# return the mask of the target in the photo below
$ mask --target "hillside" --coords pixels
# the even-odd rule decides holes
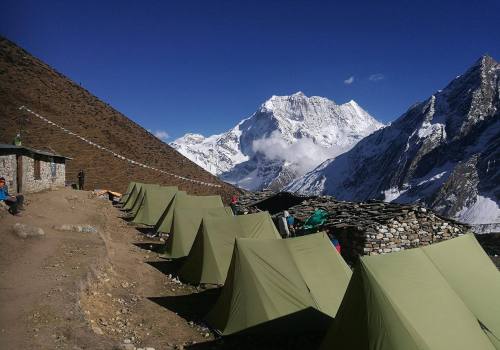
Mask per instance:
[[[75,181],[79,169],[84,169],[86,173],[86,187],[91,188],[107,188],[117,191],[124,191],[129,181],[133,180],[177,186],[194,194],[220,194],[227,199],[236,191],[233,187],[223,182],[186,158],[143,128],[80,86],[5,38],[0,37],[0,119],[2,123],[0,130],[0,143],[11,143],[18,130],[22,130],[23,145],[39,149],[54,151],[74,159],[68,162],[66,175],[67,181]],[[109,152],[98,148],[45,122],[28,112],[19,110],[23,105],[53,122],[88,140],[135,161],[187,178],[218,185],[221,187],[207,186],[173,177],[126,161],[115,156]]]

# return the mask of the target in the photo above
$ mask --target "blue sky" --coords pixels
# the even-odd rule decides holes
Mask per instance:
[[[354,99],[380,121],[388,122],[398,117],[413,103],[424,99],[463,72],[483,54],[487,53],[500,60],[500,0],[458,1],[271,1],[88,1],[42,1],[4,0],[0,6],[0,32],[75,81],[146,128],[169,133],[169,142],[187,132],[198,132],[207,135],[224,131],[255,111],[259,105],[272,95],[283,95],[301,91],[308,95],[326,96],[340,104]]]

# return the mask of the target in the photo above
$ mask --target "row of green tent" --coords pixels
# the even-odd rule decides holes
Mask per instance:
[[[281,239],[267,212],[233,217],[218,196],[190,196],[171,187],[167,190],[159,190],[161,186],[145,185],[142,204],[129,203],[135,197],[140,197],[141,187],[136,185],[130,186],[122,205],[136,211],[134,222],[141,211],[147,217],[158,221],[138,219],[147,225],[169,228],[170,235],[165,256],[174,258],[187,257],[179,273],[182,280],[195,284],[202,283],[224,284],[219,299],[206,317],[207,322],[223,336],[241,332],[319,331],[328,329],[321,349],[500,349],[500,273],[472,235],[466,235],[429,246],[378,256],[361,257],[352,272],[324,232],[288,239]],[[148,193],[165,191],[163,195]]]

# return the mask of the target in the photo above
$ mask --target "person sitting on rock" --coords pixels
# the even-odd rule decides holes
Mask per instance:
[[[20,195],[14,196],[9,195],[8,188],[6,184],[5,178],[1,177],[0,178],[0,201],[4,201],[9,207],[9,212],[13,215],[18,215],[19,212],[22,208],[24,200],[24,196]]]

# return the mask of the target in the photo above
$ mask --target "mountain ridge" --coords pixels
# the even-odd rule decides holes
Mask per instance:
[[[492,216],[488,219],[484,217],[479,221],[500,221],[496,210],[491,209],[492,204],[483,198],[498,203],[500,198],[500,173],[495,159],[499,159],[500,126],[499,117],[500,65],[492,57],[484,55],[463,74],[454,79],[443,89],[436,92],[423,102],[413,105],[402,116],[385,128],[377,131],[360,142],[351,150],[333,160],[326,161],[319,167],[290,184],[287,189],[294,192],[332,194],[340,199],[353,200],[381,199],[405,203],[415,201],[421,202],[443,214],[472,223],[486,223],[476,221],[477,215],[468,215],[468,210],[477,204],[481,207],[488,207]]]
[[[305,162],[310,163],[312,160],[296,159],[286,151],[287,145],[305,152],[309,148],[321,154],[329,152],[330,156],[338,154],[351,147],[364,136],[383,126],[365,111],[353,100],[340,105],[324,97],[316,96],[307,97],[304,93],[299,91],[291,95],[283,96],[273,95],[267,100],[249,117],[243,119],[234,127],[226,132],[206,137],[202,135],[189,133],[171,143],[171,146],[207,170],[220,176],[224,180],[250,190],[260,190],[266,188],[278,190],[301,173]],[[276,152],[270,153],[268,145],[280,148],[282,153]],[[323,160],[319,158],[314,165],[318,164]]]

